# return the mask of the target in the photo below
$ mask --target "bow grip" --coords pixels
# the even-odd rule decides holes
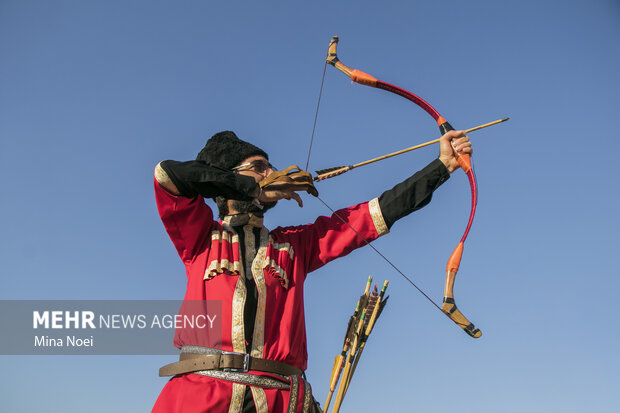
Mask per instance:
[[[465,173],[467,173],[472,169],[470,155],[468,154],[460,154],[455,150],[454,150],[458,164],[462,168]],[[440,133],[443,135],[448,132],[455,129],[441,116],[437,121],[439,125]]]
[[[470,155],[468,154],[458,154],[457,152],[457,161],[465,173],[467,173],[472,169]]]

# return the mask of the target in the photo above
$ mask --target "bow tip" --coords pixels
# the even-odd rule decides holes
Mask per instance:
[[[478,329],[476,328],[471,331],[470,331],[466,329],[464,330],[468,333],[467,334],[474,338],[478,338],[482,336],[482,332]]]
[[[471,323],[461,312],[456,305],[453,297],[444,297],[444,302],[440,310],[460,327],[470,336],[473,338],[478,338],[482,336],[482,332]]]

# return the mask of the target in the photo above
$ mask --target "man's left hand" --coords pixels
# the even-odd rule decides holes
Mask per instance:
[[[440,152],[439,159],[446,167],[450,173],[459,168],[456,152],[460,155],[465,154],[472,154],[472,145],[464,131],[449,131],[440,138]]]

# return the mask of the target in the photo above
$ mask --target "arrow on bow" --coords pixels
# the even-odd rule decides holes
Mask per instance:
[[[316,170],[317,176],[313,178],[315,182],[335,177],[343,174],[353,169],[390,158],[399,155],[434,144],[439,142],[441,139],[436,139],[410,147],[385,155],[352,165],[346,166],[339,166],[318,170]],[[464,132],[468,133],[507,121],[510,118],[504,118],[465,130]]]
[[[474,219],[477,202],[477,185],[469,154],[461,154],[454,150],[459,165],[467,175],[471,190],[471,206],[469,219],[464,233],[449,259],[447,264],[443,303],[441,308],[409,278],[353,228],[319,197],[318,199],[365,242],[429,301],[472,337],[477,338],[482,335],[481,331],[472,324],[461,312],[456,305],[453,292],[455,279],[461,261],[464,245]],[[372,76],[359,70],[349,68],[340,61],[337,55],[338,36],[333,36],[330,43],[326,62],[343,72],[354,82],[384,90],[394,93],[407,99],[418,105],[432,117],[436,122],[442,135],[454,129],[438,111],[426,101],[417,95],[399,87],[379,80]],[[308,155],[307,170],[312,146],[312,138]],[[498,123],[505,120],[501,120],[493,123]]]

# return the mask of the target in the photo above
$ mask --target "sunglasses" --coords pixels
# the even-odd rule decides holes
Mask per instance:
[[[265,172],[270,169],[277,172],[277,168],[270,163],[263,160],[255,160],[232,168],[232,171],[237,171],[241,170],[248,169],[260,174]]]

